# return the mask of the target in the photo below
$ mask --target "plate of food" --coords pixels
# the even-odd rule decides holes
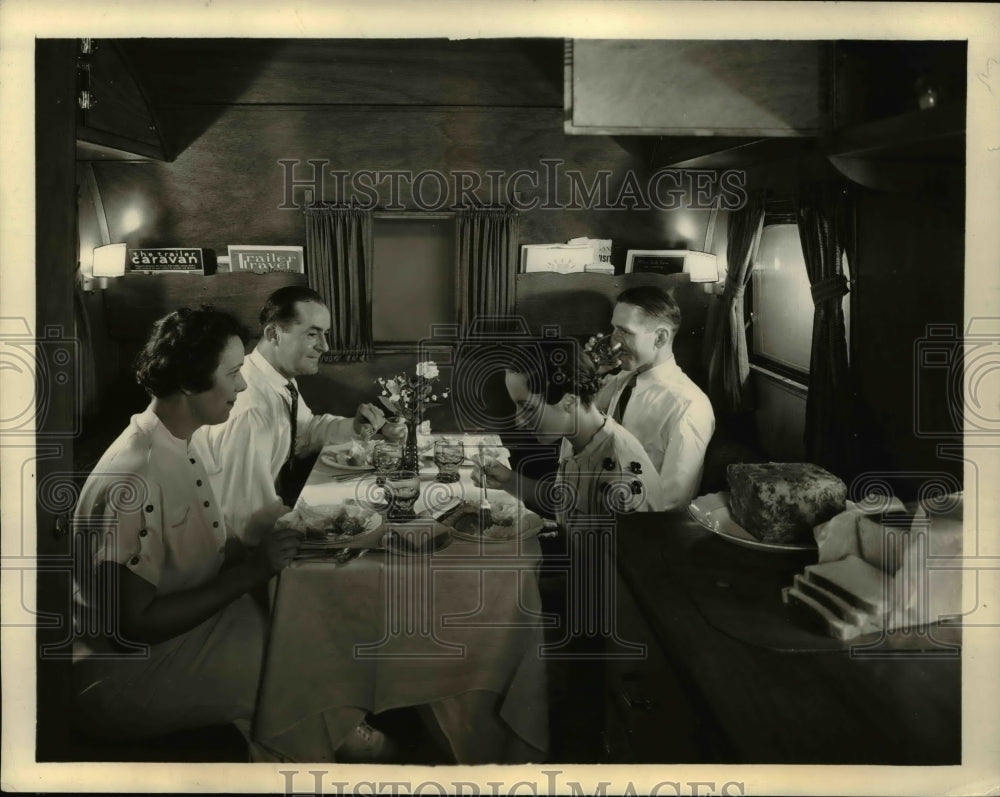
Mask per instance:
[[[451,535],[458,539],[475,542],[490,543],[506,543],[537,535],[544,527],[543,519],[535,513],[521,508],[515,500],[497,500],[491,497],[489,500],[491,505],[490,512],[492,524],[485,529],[481,528],[478,503],[466,502],[441,521],[451,529]]]
[[[360,505],[351,499],[341,504],[313,505],[300,504],[291,512],[279,519],[278,523],[295,529],[303,534],[300,550],[310,551],[319,549],[342,548],[364,538],[366,542],[369,535],[376,531],[382,524],[382,517],[376,512]]]
[[[429,517],[419,517],[411,521],[389,523],[387,532],[382,539],[382,546],[388,553],[408,557],[423,557],[430,556],[448,547],[452,541],[449,528]]]
[[[373,471],[372,459],[373,443],[356,440],[350,442],[325,446],[320,455],[320,462],[328,468],[341,471],[355,471],[360,472]]]
[[[776,552],[792,552],[816,550],[815,542],[797,542],[793,543],[767,542],[757,538],[734,520],[731,515],[728,491],[701,495],[688,505],[688,513],[692,519],[708,530],[738,545],[752,549]]]

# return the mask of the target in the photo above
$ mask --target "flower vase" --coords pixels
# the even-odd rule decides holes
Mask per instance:
[[[401,465],[401,469],[415,472],[419,472],[419,458],[417,440],[417,430],[419,423],[419,419],[415,415],[406,419],[406,438],[404,444]]]

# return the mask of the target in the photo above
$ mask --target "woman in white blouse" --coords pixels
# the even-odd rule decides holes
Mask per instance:
[[[153,736],[180,729],[232,722],[249,734],[261,664],[267,617],[250,594],[291,561],[299,544],[295,531],[274,529],[274,521],[288,509],[278,503],[261,511],[252,520],[260,527],[261,542],[252,554],[231,543],[202,462],[190,445],[191,434],[202,425],[224,422],[245,383],[241,374],[246,336],[236,319],[210,308],[178,310],[159,320],[137,360],[137,379],[152,397],[150,403],[107,450],[85,483],[74,516],[75,531],[84,544],[78,569],[79,643],[74,668],[78,720],[91,734],[134,737]]]
[[[474,481],[518,495],[530,508],[556,518],[563,525],[578,519],[604,517],[620,512],[662,510],[663,504],[662,488],[647,454],[632,434],[597,408],[594,399],[601,385],[592,359],[570,341],[542,341],[509,349],[506,357],[505,386],[515,406],[514,422],[520,429],[529,431],[542,443],[562,442],[554,485],[541,485],[495,461],[479,465],[473,475]]]

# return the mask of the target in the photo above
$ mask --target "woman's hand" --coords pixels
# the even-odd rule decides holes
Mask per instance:
[[[471,476],[473,482],[478,486],[509,491],[513,485],[513,471],[494,459],[486,459],[485,463],[473,456],[474,467]]]
[[[292,510],[277,499],[273,504],[267,505],[255,511],[248,520],[244,535],[247,540],[252,544],[254,540],[260,539],[265,534],[274,527],[278,519]]]
[[[265,532],[261,538],[255,552],[256,563],[269,577],[279,572],[291,562],[298,550],[301,539],[300,533],[293,528],[273,528]]]

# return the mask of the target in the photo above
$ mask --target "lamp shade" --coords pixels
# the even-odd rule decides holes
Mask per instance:
[[[93,248],[93,277],[121,277],[125,274],[127,251],[127,243],[118,243]]]

